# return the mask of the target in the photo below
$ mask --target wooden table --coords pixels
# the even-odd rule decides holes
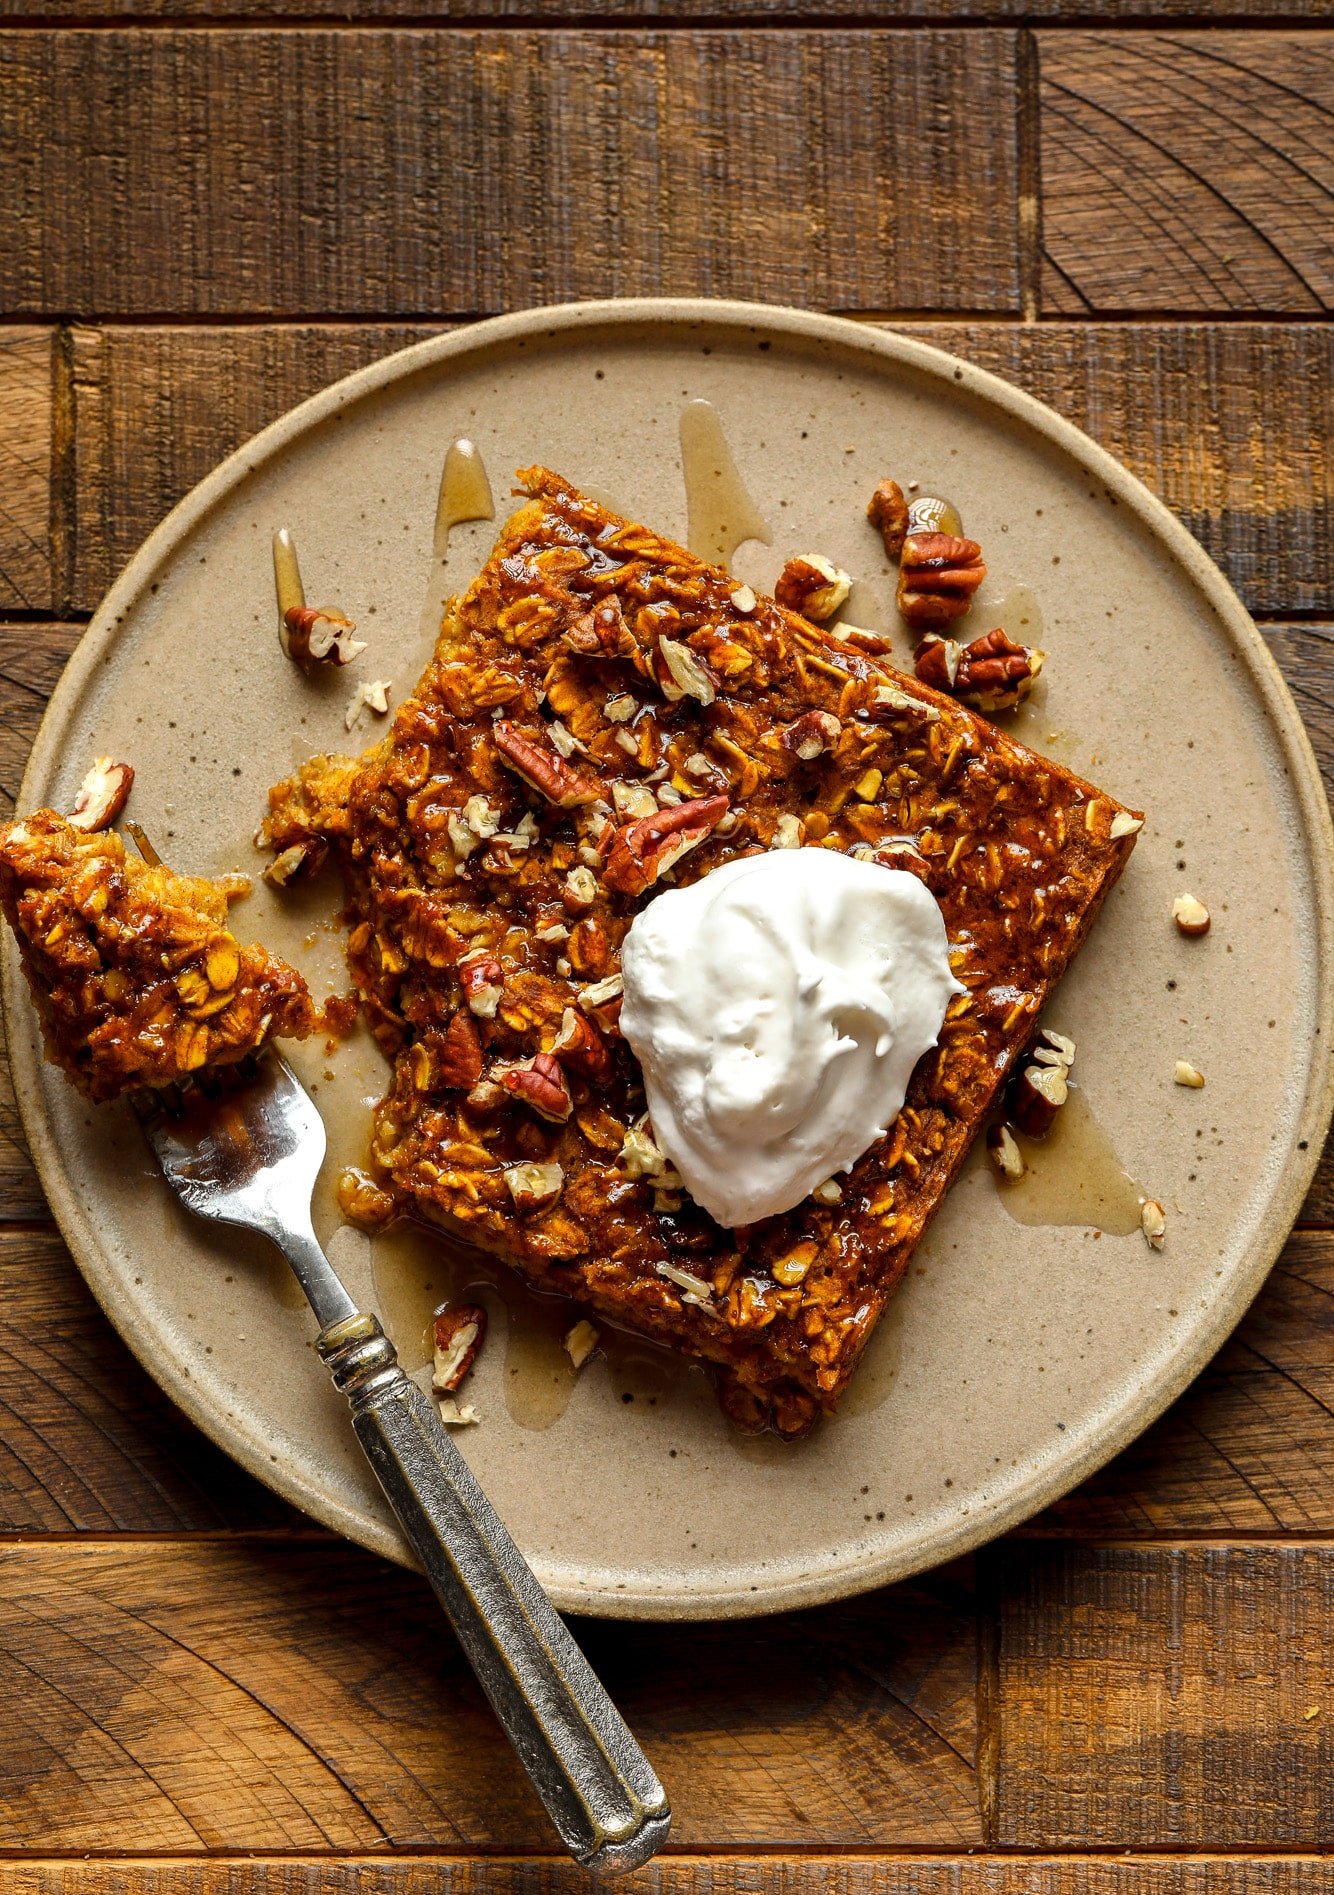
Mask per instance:
[[[1026,24],[1014,0],[676,0],[459,0],[370,0],[352,26],[344,0],[57,0],[0,5],[0,779],[11,799],[46,696],[112,574],[169,506],[238,441],[319,385],[444,323],[564,297],[671,292],[759,296],[897,324],[1014,378],[1088,429],[1157,490],[1221,563],[1259,620],[1334,771],[1333,331],[1320,323],[1334,293],[1334,34],[1317,29],[1322,0],[1044,0]],[[673,1848],[643,1879],[667,1890],[888,1889],[919,1895],[1290,1895],[1334,1888],[1334,1709],[1334,1175],[1327,1162],[1269,1287],[1208,1374],[1137,1447],[1023,1533],[917,1583],[803,1615],[721,1626],[583,1625],[587,1645],[674,1794]],[[0,1888],[156,1895],[576,1887],[421,1582],[319,1532],[233,1468],[156,1392],[96,1311],[50,1222],[6,1097],[0,1155]]]

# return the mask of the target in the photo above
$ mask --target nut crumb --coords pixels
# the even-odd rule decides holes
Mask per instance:
[[[577,1372],[581,1369],[597,1347],[600,1338],[598,1329],[587,1319],[579,1319],[563,1337],[563,1346]]]
[[[1163,1207],[1158,1200],[1148,1199],[1141,1204],[1141,1229],[1150,1249],[1161,1250],[1165,1244],[1166,1224]]]
[[[1197,938],[1207,933],[1211,925],[1211,917],[1207,907],[1192,894],[1184,893],[1173,899],[1172,915],[1178,929],[1184,935],[1190,938]]]
[[[360,722],[364,711],[369,709],[378,715],[386,715],[389,708],[390,681],[378,679],[360,682],[351,697],[344,715],[345,730],[350,731]]]
[[[1180,1086],[1200,1089],[1205,1083],[1204,1075],[1192,1064],[1184,1060],[1177,1060],[1175,1066],[1175,1083]]]
[[[986,1138],[986,1145],[989,1157],[999,1177],[1009,1182],[1015,1182],[1025,1174],[1026,1165],[1009,1124],[997,1123],[989,1128]]]

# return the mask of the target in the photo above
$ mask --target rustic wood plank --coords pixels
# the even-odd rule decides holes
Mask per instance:
[[[52,450],[52,335],[48,329],[0,329],[0,609],[48,609],[52,601],[52,576],[49,546]]]
[[[1334,586],[1334,330],[1324,325],[1027,325],[990,323],[912,325],[911,332],[1014,379],[1087,429],[1160,494],[1223,566],[1253,610],[1276,613],[1327,608]],[[75,603],[88,610],[152,526],[218,459],[293,403],[359,365],[433,332],[428,325],[277,325],[241,328],[115,328],[79,331],[74,341],[78,517]]]
[[[1334,594],[1334,328],[1318,324],[1156,324],[924,325],[910,330],[1017,382],[1086,430],[1128,466],[1182,519],[1223,568],[1252,612],[1326,611]]]
[[[1327,35],[1210,33],[1052,33],[1039,36],[1045,307],[1059,313],[1318,311],[1334,303],[1334,46]]]
[[[1018,308],[1014,34],[708,30],[691,33],[420,30],[112,31],[99,35],[33,30],[0,33],[0,305],[21,313],[477,313],[571,297],[685,291],[857,309]]]
[[[0,1230],[0,1533],[80,1531],[171,1532],[192,1529],[207,1531],[234,1526],[315,1530],[205,1440],[136,1364],[98,1309],[54,1230]]]
[[[423,1581],[350,1548],[213,1541],[186,1547],[174,1543],[27,1544],[0,1551],[0,1678],[24,1714],[0,1727],[0,1831],[7,1851],[262,1849],[338,1852],[386,1845],[551,1847],[547,1824]],[[955,1568],[915,1585],[816,1613],[737,1625],[581,1625],[580,1638],[673,1794],[676,1845],[965,1845],[981,1841],[973,1763],[976,1640],[970,1574]]]
[[[520,27],[563,23],[698,31],[701,24],[828,25],[866,26],[999,23],[1085,25],[1099,28],[1113,25],[1227,22],[1265,23],[1326,19],[1321,0],[1192,0],[1158,0],[1151,10],[1143,0],[942,0],[635,0],[629,5],[620,0],[363,0],[354,17],[361,26],[377,21],[443,26],[460,23]],[[351,18],[346,0],[0,0],[0,22],[42,25],[206,21],[281,23],[339,21]]]
[[[1334,1650],[1334,1547],[1272,1544],[1184,1548],[1020,1546],[1010,1542],[996,1557],[1001,1599],[999,1650],[1000,1763],[997,1841],[1033,1848],[1099,1846],[1188,1848],[1322,1846],[1334,1831],[1334,1723],[1328,1689]]]
[[[949,1857],[897,1854],[891,1859],[821,1854],[659,1858],[636,1874],[635,1895],[888,1895],[1021,1895],[1332,1895],[1334,1863],[1326,1856],[1188,1858],[1127,1853],[1122,1860],[1073,1856]],[[468,1858],[443,1853],[394,1858],[174,1858],[147,1861],[11,1862],[6,1869],[9,1895],[438,1895],[443,1887],[453,1895],[588,1895],[589,1876],[568,1862],[533,1856]]]

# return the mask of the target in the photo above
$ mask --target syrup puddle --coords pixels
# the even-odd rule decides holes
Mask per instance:
[[[1108,1138],[1080,1090],[1073,1084],[1047,1138],[1037,1142],[1015,1134],[1028,1169],[1021,1180],[997,1184],[1000,1201],[1013,1220],[1027,1226],[1078,1226],[1094,1228],[1113,1235],[1126,1235],[1140,1231],[1141,1204],[1146,1193],[1125,1173]]]
[[[495,508],[489,478],[480,451],[472,441],[462,437],[453,440],[446,452],[438,494],[427,592],[419,623],[420,636],[433,645],[438,636],[445,603],[451,590],[445,577],[451,531],[455,526],[474,521],[494,520]]]
[[[981,606],[979,616],[985,619],[988,629],[999,626],[1013,642],[1030,646],[1042,645],[1043,615],[1035,594],[1026,585],[1015,585],[994,602],[984,601]]]
[[[725,438],[719,414],[711,402],[699,399],[687,403],[680,416],[680,441],[687,508],[687,547],[698,557],[727,568],[738,547],[749,539],[771,545],[773,534],[742,481]]]
[[[630,1409],[660,1407],[692,1371],[689,1361],[590,1317],[599,1332],[598,1353],[577,1371],[564,1347],[564,1337],[585,1312],[564,1298],[537,1295],[503,1263],[426,1226],[406,1221],[369,1240],[375,1307],[408,1373],[428,1368],[433,1359],[432,1314],[441,1303],[477,1302],[487,1311],[488,1327],[478,1367],[460,1398],[477,1404],[485,1425],[487,1399],[494,1399],[494,1372],[486,1367],[503,1351],[500,1381],[506,1412],[516,1425],[532,1432],[544,1432],[562,1417],[581,1377],[606,1377],[614,1397]]]

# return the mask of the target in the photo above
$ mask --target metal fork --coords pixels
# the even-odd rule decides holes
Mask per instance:
[[[375,1315],[359,1311],[315,1238],[310,1215],[311,1192],[327,1146],[320,1114],[286,1062],[271,1049],[244,1071],[181,1090],[139,1095],[134,1104],[164,1175],[186,1207],[202,1218],[260,1231],[284,1252],[320,1324],[318,1350],[350,1404],[355,1432],[502,1725],[569,1852],[583,1865],[602,1873],[626,1873],[650,1859],[666,1840],[671,1818],[666,1795],[652,1768],[450,1439],[430,1400],[405,1374]]]

